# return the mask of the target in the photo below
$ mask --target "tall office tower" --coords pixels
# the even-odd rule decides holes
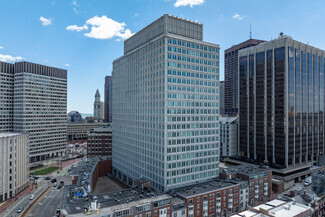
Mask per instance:
[[[48,159],[49,157],[62,156],[66,147],[67,131],[67,121],[66,117],[67,111],[67,71],[65,70],[33,63],[27,62],[18,62],[14,64],[14,123],[13,132],[24,132],[29,134],[30,154],[30,162]]]
[[[67,71],[55,68],[27,62],[18,62],[13,64],[9,63],[0,62],[0,80],[2,84],[0,88],[0,132],[23,132],[29,134],[30,154],[30,158],[31,162],[42,160],[55,156],[62,155],[66,145],[66,130],[67,126],[66,115],[67,91]]]
[[[225,101],[225,114],[229,116],[236,116],[238,113],[238,51],[242,49],[254,46],[263,42],[265,41],[253,39],[249,39],[249,40],[233,46],[225,51],[225,91],[224,95]]]
[[[14,64],[3,62],[0,61],[0,115],[0,133],[5,132],[11,132],[13,129],[13,107],[14,85]]]
[[[267,161],[274,166],[294,170],[300,169],[307,164],[312,165],[317,159],[318,155],[324,154],[324,63],[325,51],[294,40],[286,35],[275,40],[239,51],[239,90],[240,94],[239,103],[239,143],[241,156],[261,162]]]
[[[220,108],[219,112],[220,110],[220,115],[223,116],[225,115],[225,109],[224,104],[225,106],[224,99],[224,81],[220,81],[219,83],[220,95]]]
[[[106,76],[105,79],[105,88],[104,110],[104,118],[105,122],[110,123],[112,122],[112,76]]]
[[[219,108],[219,46],[214,44],[203,41],[203,25],[169,15],[165,15],[140,31],[124,42],[124,55],[114,61],[113,66],[113,146],[113,170],[115,175],[121,179],[131,184],[135,184],[136,179],[143,177],[150,181],[153,187],[165,191],[175,188],[205,181],[218,177],[219,171],[219,128],[218,124]]]
[[[104,116],[104,104],[101,100],[100,102],[100,94],[98,88],[95,95],[94,110],[94,117],[100,120],[103,120]]]

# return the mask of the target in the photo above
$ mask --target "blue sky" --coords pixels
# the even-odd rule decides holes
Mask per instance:
[[[92,113],[94,97],[97,87],[100,91],[102,100],[104,99],[104,77],[111,74],[113,60],[123,55],[123,40],[132,34],[138,31],[166,13],[202,23],[204,27],[204,40],[210,42],[219,44],[221,48],[221,72],[220,79],[223,80],[223,54],[224,50],[235,44],[245,41],[249,38],[249,27],[251,23],[253,38],[269,40],[278,36],[281,31],[299,41],[304,42],[325,50],[325,30],[324,26],[325,14],[325,1],[285,0],[86,0],[28,0],[0,0],[0,59],[8,61],[15,61],[23,59],[33,62],[68,69],[68,111],[77,110],[82,113]]]

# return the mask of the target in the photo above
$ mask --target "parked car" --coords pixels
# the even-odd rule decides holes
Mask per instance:
[[[33,194],[31,194],[29,200],[33,200],[35,197],[35,195]]]
[[[45,177],[47,178],[43,178],[46,180],[51,180],[51,177]]]
[[[18,208],[17,213],[21,213],[23,211],[24,207],[22,206]]]
[[[56,178],[54,178],[50,181],[53,183],[57,182]]]
[[[54,182],[53,185],[53,187],[57,187],[57,182]]]
[[[309,186],[311,183],[312,182],[311,177],[307,177],[309,178],[306,178],[304,182],[304,186]]]
[[[298,187],[297,186],[296,191],[301,191],[302,189],[302,187]]]

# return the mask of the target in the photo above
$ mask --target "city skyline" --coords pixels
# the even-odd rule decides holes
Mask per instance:
[[[224,60],[224,50],[249,38],[250,23],[252,27],[252,37],[264,40],[268,40],[276,38],[280,32],[293,37],[298,40],[316,47],[325,49],[325,41],[321,36],[324,30],[319,28],[325,15],[321,12],[325,9],[325,2],[316,1],[309,5],[302,1],[292,1],[282,2],[278,1],[266,2],[260,5],[255,1],[236,1],[222,2],[197,0],[193,1],[189,0],[182,1],[168,0],[149,1],[144,0],[115,2],[85,1],[54,1],[35,1],[27,3],[12,1],[0,4],[0,22],[4,30],[0,36],[0,59],[9,61],[24,60],[67,69],[68,73],[68,111],[76,110],[82,113],[92,113],[93,94],[97,88],[103,93],[104,89],[105,76],[111,75],[113,60],[122,55],[123,40],[139,30],[164,14],[169,14],[190,20],[198,21],[204,25],[205,33],[204,40],[213,43],[219,44],[221,48],[220,59]],[[224,79],[224,63],[220,61],[220,80]],[[24,13],[25,9],[34,13]],[[308,34],[308,32],[318,32],[318,34]]]

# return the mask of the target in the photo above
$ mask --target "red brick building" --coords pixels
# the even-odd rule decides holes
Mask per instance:
[[[186,187],[185,189],[177,191],[176,192],[177,195],[185,200],[188,208],[187,213],[187,217],[213,217],[228,216],[239,211],[240,188],[240,184],[231,182],[227,182],[219,180],[217,181],[212,181],[207,183],[203,183],[198,185],[194,185],[190,187]]]
[[[91,131],[88,134],[88,140],[87,153],[88,157],[105,156],[110,156],[112,153],[112,130],[111,126],[105,126],[97,128],[96,128]]]
[[[262,166],[253,166],[242,165],[238,166],[232,167],[220,170],[220,178],[226,180],[238,179],[248,182],[249,188],[249,198],[248,205],[254,206],[267,201],[272,197],[272,171],[268,167]]]

